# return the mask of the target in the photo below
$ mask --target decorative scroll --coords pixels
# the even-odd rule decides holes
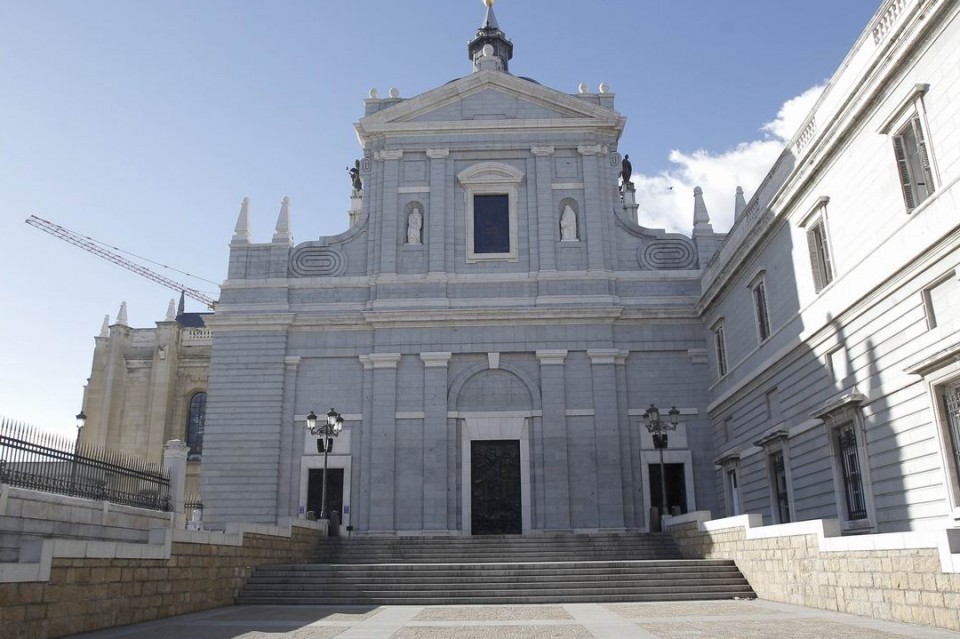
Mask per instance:
[[[346,270],[346,258],[340,251],[330,247],[308,245],[296,249],[291,257],[290,264],[290,274],[295,277],[307,277],[338,276],[343,274]]]
[[[696,261],[696,252],[692,241],[681,237],[669,238],[645,240],[638,250],[638,260],[642,268],[653,270],[674,270],[693,269],[697,268]]]

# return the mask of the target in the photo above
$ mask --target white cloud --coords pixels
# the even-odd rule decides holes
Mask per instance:
[[[671,167],[656,175],[633,174],[632,179],[636,187],[641,225],[650,228],[659,228],[689,234],[693,223],[693,189],[697,186],[703,187],[705,200],[715,230],[723,232],[729,230],[733,223],[736,187],[743,186],[747,201],[809,113],[824,87],[816,86],[783,104],[774,120],[763,125],[759,130],[765,136],[761,139],[739,143],[734,149],[719,153],[701,149],[690,153],[674,150],[669,157]]]

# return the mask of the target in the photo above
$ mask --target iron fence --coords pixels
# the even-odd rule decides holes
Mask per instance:
[[[162,511],[170,510],[169,478],[157,464],[152,464],[138,458],[102,448],[73,442],[66,438],[40,431],[33,427],[3,418],[0,422],[0,483],[40,491],[61,494]]]

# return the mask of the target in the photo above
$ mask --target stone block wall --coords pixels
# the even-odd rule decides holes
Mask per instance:
[[[235,596],[256,566],[265,564],[299,562],[310,556],[318,540],[326,532],[321,523],[296,522],[288,529],[265,526],[248,526],[238,532],[214,533],[160,530],[154,532],[154,544],[119,544],[107,542],[70,542],[44,541],[40,565],[49,560],[49,573],[46,579],[8,582],[0,570],[0,635],[5,639],[47,639],[231,605]],[[155,554],[162,558],[142,558]]]
[[[960,529],[841,537],[839,522],[832,520],[818,520],[762,527],[759,515],[746,515],[714,521],[709,521],[709,513],[700,512],[666,519],[665,524],[686,558],[733,559],[760,598],[775,601],[875,618],[960,630],[960,554]]]

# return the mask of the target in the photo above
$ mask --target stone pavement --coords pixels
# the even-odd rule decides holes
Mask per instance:
[[[570,604],[502,606],[382,606],[360,607],[261,606],[235,606],[76,636],[72,639],[332,639],[575,639],[959,639],[959,633],[918,626],[883,621],[765,601],[747,600],[739,601],[617,604]]]

